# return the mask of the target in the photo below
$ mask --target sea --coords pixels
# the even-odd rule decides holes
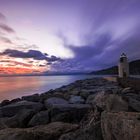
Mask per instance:
[[[0,101],[8,99],[10,100],[15,98],[19,98],[20,97],[34,94],[38,93],[40,94],[45,92],[51,89],[55,89],[61,87],[61,86],[69,84],[77,80],[79,80],[84,79],[97,77],[98,76],[90,75],[60,75],[58,76],[22,76],[4,77],[0,77]]]

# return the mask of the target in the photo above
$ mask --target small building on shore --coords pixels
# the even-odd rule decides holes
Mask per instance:
[[[122,53],[122,55],[120,56],[118,68],[119,74],[119,78],[125,78],[129,77],[129,65],[128,60],[126,54]]]

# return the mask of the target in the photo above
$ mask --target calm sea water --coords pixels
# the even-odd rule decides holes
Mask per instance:
[[[57,88],[61,86],[66,85],[70,83],[80,79],[84,79],[93,77],[95,76],[87,75],[70,75],[66,76],[32,76],[26,77],[28,76],[20,77],[0,77],[0,101],[7,99],[13,99],[19,97],[33,94],[38,93],[42,93],[48,91],[48,90]]]

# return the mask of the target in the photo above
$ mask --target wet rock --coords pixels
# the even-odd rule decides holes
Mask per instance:
[[[21,101],[16,103],[15,103],[1,107],[0,108],[1,113],[2,111],[2,116],[5,117],[11,117],[15,115],[20,111],[24,109],[30,109],[35,111],[36,112],[40,111],[43,107],[44,106],[40,103],[31,102],[27,101]]]
[[[58,122],[54,122],[56,123],[52,123],[47,125],[38,126],[31,128],[22,129],[16,128],[11,128],[0,130],[0,140],[58,140],[61,135],[65,133],[67,133],[73,130],[76,130],[78,127],[78,125],[65,123]]]
[[[50,120],[49,115],[49,111],[47,110],[48,111],[43,111],[39,112],[32,117],[32,118],[28,124],[28,126],[35,126],[39,125],[48,124]]]
[[[85,100],[80,96],[74,96],[72,95],[69,101],[69,103],[74,104],[81,104],[85,103]]]
[[[64,100],[65,99],[54,97],[52,97],[46,100],[45,101],[45,107],[48,108],[52,107],[54,105],[59,104],[57,105],[62,104],[67,105],[68,103],[68,101]]]
[[[103,113],[102,114],[101,120],[102,124],[102,131],[104,140],[139,140],[140,138],[140,132],[139,134],[140,126],[140,113],[124,112],[111,113],[109,112],[105,112]]]

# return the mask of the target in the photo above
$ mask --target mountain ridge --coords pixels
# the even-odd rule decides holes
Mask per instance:
[[[114,66],[109,68],[96,71],[93,71],[89,74],[103,75],[117,75],[118,73],[118,66]],[[137,60],[129,62],[129,66],[130,74],[133,75],[140,75],[140,59],[138,60]]]

